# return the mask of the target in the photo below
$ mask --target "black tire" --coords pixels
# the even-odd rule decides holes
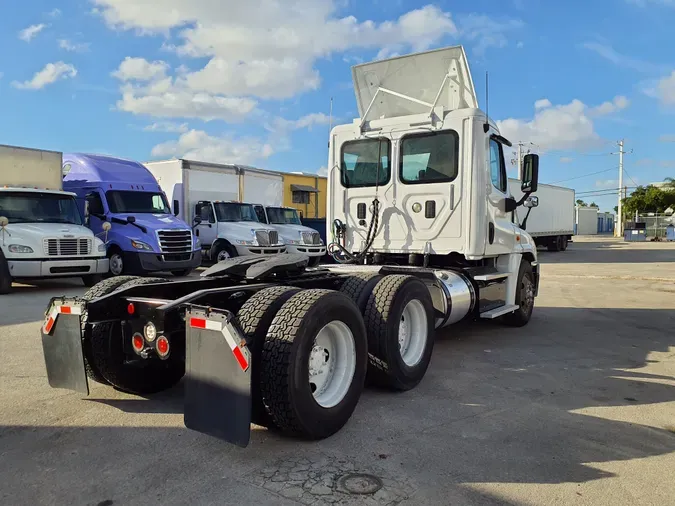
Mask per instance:
[[[212,262],[218,263],[218,257],[221,252],[226,250],[229,255],[231,259],[238,256],[236,249],[228,242],[223,241],[218,244],[213,248],[213,252],[211,258]]]
[[[368,377],[374,384],[402,391],[410,390],[419,384],[426,373],[430,362],[434,344],[435,318],[432,300],[428,288],[420,279],[409,275],[388,275],[380,280],[369,297],[364,316],[368,332],[369,365]],[[416,299],[421,303],[426,313],[427,337],[424,349],[418,362],[411,367],[403,361],[399,345],[399,329],[404,309],[409,302]]]
[[[110,266],[107,275],[111,277],[120,276],[125,276],[127,271],[124,252],[120,248],[116,246],[112,246],[108,251],[107,256],[110,262]],[[114,255],[119,255],[120,259],[122,263],[122,269],[120,273],[116,274],[112,272],[113,265],[112,265],[115,261],[113,258]]]
[[[252,411],[252,422],[258,425],[270,428],[275,426],[273,420],[262,402],[261,385],[261,355],[267,332],[275,316],[286,301],[299,292],[299,288],[287,286],[276,286],[258,291],[241,307],[237,314],[237,318],[243,331],[246,336],[252,356],[251,383]]]
[[[313,257],[309,257],[308,267],[316,267],[319,265],[320,265],[322,258],[321,256],[317,256]]]
[[[557,252],[561,250],[561,236],[557,236],[553,239],[549,240],[549,242],[547,246],[548,251],[551,252]]]
[[[89,287],[90,288],[101,282],[103,280],[103,276],[102,276],[98,274],[94,274],[92,275],[82,276],[82,281],[85,287]]]
[[[364,314],[368,300],[377,283],[384,277],[380,274],[375,272],[367,272],[365,273],[357,273],[349,276],[345,282],[341,286],[340,291],[350,297],[356,304],[359,308],[362,314]]]
[[[264,404],[277,426],[286,433],[308,439],[321,439],[331,436],[343,427],[352,415],[362,393],[367,369],[367,343],[366,332],[362,316],[353,301],[343,294],[332,290],[312,289],[302,291],[291,297],[282,307],[273,320],[265,339],[261,360],[261,388]],[[339,321],[348,327],[354,338],[356,364],[350,386],[341,401],[331,407],[322,407],[314,398],[308,375],[310,354],[314,344],[314,339],[322,328],[332,321]]]
[[[12,278],[9,271],[8,264],[3,254],[0,250],[0,294],[7,294],[11,293],[12,289]]]
[[[518,277],[518,285],[519,289],[516,293],[515,304],[519,305],[519,309],[512,313],[503,316],[502,321],[505,325],[516,327],[521,327],[525,325],[529,322],[534,306],[534,277],[531,265],[527,260],[523,260],[520,265]]]
[[[175,338],[168,336],[172,346],[172,351],[168,359],[162,360],[154,357],[127,362],[124,347],[121,322],[98,324],[92,328],[91,337],[92,364],[109,384],[121,391],[137,395],[146,395],[156,393],[170,388],[180,381],[185,372],[185,363],[183,358],[184,340],[180,339],[180,332],[175,334]],[[143,284],[167,281],[162,278],[135,278],[119,286],[119,290]]]
[[[565,235],[563,238],[562,236],[561,251],[566,251],[568,247],[568,239]]]
[[[92,380],[102,384],[109,385],[108,381],[104,378],[96,366],[92,362],[91,334],[92,326],[87,325],[87,314],[86,309],[81,319],[83,334],[83,341],[82,343],[86,374]],[[123,284],[136,278],[135,276],[118,276],[101,281],[89,289],[80,299],[88,301],[110,294]]]
[[[171,271],[171,274],[177,277],[183,277],[187,276],[191,273],[193,269],[191,267],[190,269],[186,269],[178,270]]]

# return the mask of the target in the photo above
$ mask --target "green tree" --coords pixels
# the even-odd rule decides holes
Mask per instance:
[[[578,199],[577,201],[576,199],[576,205],[580,207],[587,207],[587,205],[582,199]]]
[[[675,204],[675,192],[667,190],[665,191],[652,185],[647,186],[638,186],[629,197],[623,199],[623,205],[624,215],[632,216],[636,212],[640,213],[653,212],[662,212],[670,206]]]
[[[594,208],[600,209],[599,208],[599,207],[595,202],[591,202],[593,203],[589,204],[589,207]]]

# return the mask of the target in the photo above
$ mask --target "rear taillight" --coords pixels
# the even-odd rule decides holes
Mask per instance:
[[[127,307],[127,311],[129,315],[133,315],[135,312],[135,307],[133,303],[129,303]]]
[[[134,350],[138,353],[139,353],[143,350],[145,345],[144,340],[142,335],[138,333],[135,333],[132,338],[132,345]]]
[[[156,345],[156,350],[160,358],[165,358],[169,355],[170,347],[168,339],[164,336],[160,336],[157,340]]]

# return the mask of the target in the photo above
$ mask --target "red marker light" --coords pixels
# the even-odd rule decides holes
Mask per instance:
[[[129,315],[133,315],[135,312],[135,307],[133,303],[129,303],[127,307],[127,311]]]
[[[160,336],[157,340],[156,347],[157,352],[160,356],[161,357],[165,357],[168,355],[169,351],[169,343],[168,339],[164,336]]]
[[[133,335],[132,340],[132,345],[134,349],[136,352],[140,352],[143,350],[144,346],[144,340],[142,335],[137,333]]]

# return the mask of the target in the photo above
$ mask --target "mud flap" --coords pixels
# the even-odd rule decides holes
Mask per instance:
[[[42,343],[47,375],[49,385],[54,388],[70,389],[85,395],[89,394],[88,380],[86,375],[82,344],[81,324],[80,320],[83,310],[83,303],[65,299],[51,301],[44,325],[42,327]]]
[[[186,364],[184,422],[186,427],[246,448],[250,440],[251,410],[251,355],[243,340],[245,334],[232,323],[233,314],[229,312],[190,307],[186,313]]]

